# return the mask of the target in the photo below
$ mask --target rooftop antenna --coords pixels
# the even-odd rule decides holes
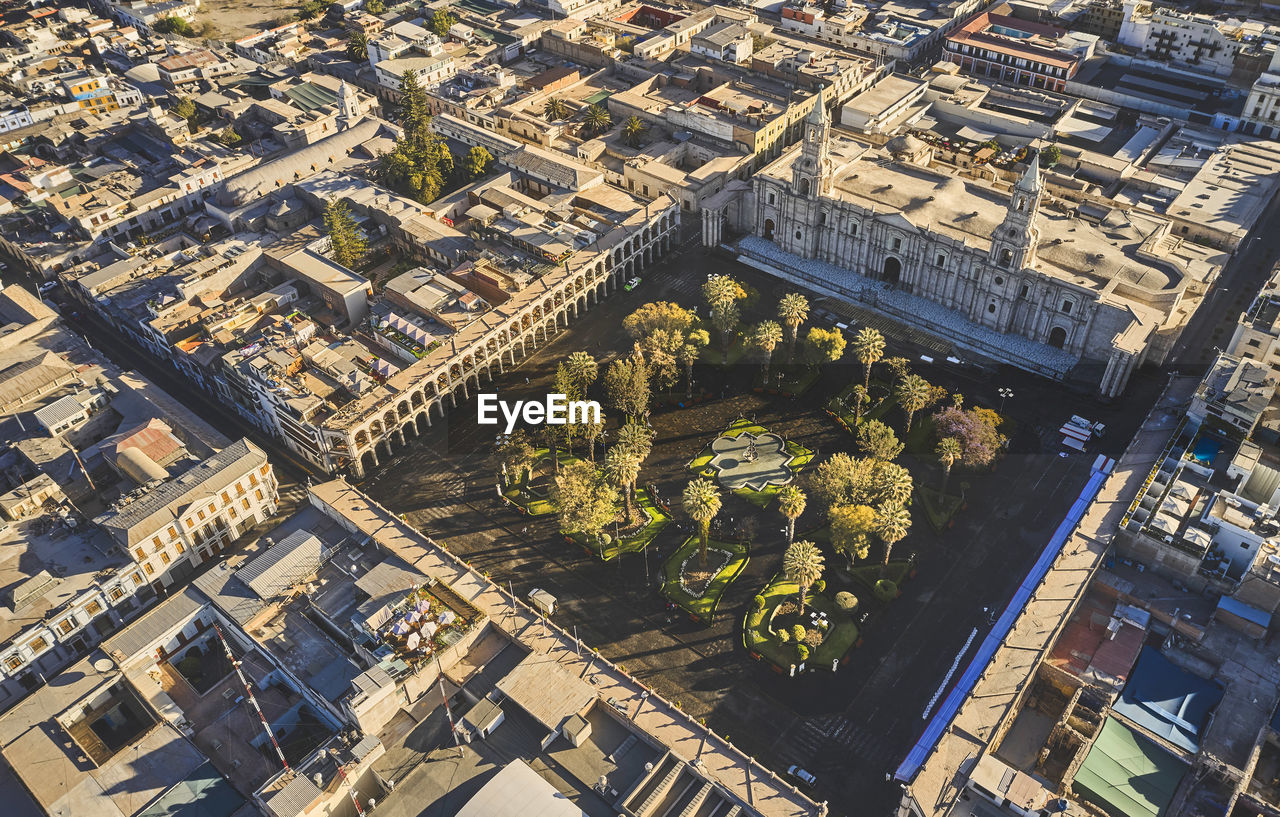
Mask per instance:
[[[246,691],[246,695],[253,706],[259,717],[264,731],[269,738],[286,772],[291,770],[282,749],[268,723],[244,674],[241,667],[241,662],[234,655],[219,625],[215,622],[213,627],[228,657]]]

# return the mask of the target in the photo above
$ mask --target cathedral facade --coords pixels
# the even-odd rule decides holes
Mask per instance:
[[[1097,224],[1070,214],[1041,212],[1046,190],[1036,157],[1010,190],[960,179],[928,168],[928,146],[910,136],[899,136],[880,149],[832,135],[828,114],[819,104],[806,120],[802,142],[755,176],[740,226],[796,259],[786,276],[849,299],[868,281],[945,307],[947,320],[931,325],[908,313],[895,315],[987,356],[1059,377],[1075,366],[1107,396],[1119,395],[1133,370],[1145,361],[1161,362],[1196,302],[1185,300],[1188,283],[1217,271],[1170,234],[1168,222],[1158,217],[1112,212]]]

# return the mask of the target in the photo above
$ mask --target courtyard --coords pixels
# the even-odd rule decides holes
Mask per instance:
[[[525,516],[494,494],[493,435],[476,427],[470,404],[461,404],[432,434],[367,479],[364,489],[519,595],[539,586],[559,598],[555,620],[776,770],[796,762],[819,776],[818,795],[841,811],[888,808],[896,802],[896,788],[883,780],[924,726],[920,716],[971,630],[987,628],[985,609],[1005,604],[1086,477],[1094,453],[1059,457],[1054,429],[1073,412],[1105,422],[1112,431],[1100,450],[1114,456],[1140,420],[1160,384],[1156,376],[1139,376],[1123,404],[1101,406],[1088,396],[1064,395],[1062,386],[1001,367],[933,366],[918,361],[923,353],[941,360],[936,348],[918,346],[912,333],[895,333],[887,322],[875,326],[889,338],[889,353],[913,359],[912,370],[976,406],[1000,409],[999,387],[1016,392],[1001,414],[1013,418],[1010,442],[994,470],[954,472],[946,490],[955,495],[964,484],[964,507],[940,530],[929,524],[917,497],[909,535],[895,546],[893,576],[904,579],[895,598],[880,601],[873,590],[881,571],[877,552],[850,567],[827,550],[824,590],[809,604],[829,622],[820,649],[841,652],[843,665],[790,677],[744,648],[744,622],[758,595],[778,595],[771,613],[796,594],[779,576],[787,535],[775,500],[761,504],[724,485],[709,548],[748,544],[709,563],[718,570],[692,588],[680,588],[706,617],[679,608],[663,592],[696,549],[695,528],[678,500],[687,483],[717,456],[709,446],[740,421],[803,449],[813,461],[793,477],[800,486],[833,453],[855,451],[854,437],[824,409],[832,398],[863,379],[863,367],[850,356],[823,367],[819,381],[801,400],[753,390],[761,365],[746,352],[726,368],[715,344],[695,370],[695,389],[709,398],[689,406],[656,408],[649,419],[656,435],[639,482],[672,506],[672,520],[639,551],[621,551],[607,561],[564,540],[553,513]],[[509,398],[548,392],[555,367],[576,350],[590,351],[603,368],[629,353],[630,342],[617,331],[622,319],[646,302],[662,300],[697,306],[703,271],[729,271],[763,294],[743,323],[770,317],[779,296],[791,288],[726,260],[694,250],[647,275],[639,290],[611,297],[495,386]],[[920,485],[939,489],[941,471],[929,451],[911,445],[899,459]],[[795,529],[825,549],[821,503],[812,496]],[[843,590],[858,597],[855,616],[837,609],[836,595]],[[811,298],[813,309],[853,322],[838,305]],[[890,407],[885,420],[901,433],[904,419]],[[807,325],[831,325],[815,314]]]

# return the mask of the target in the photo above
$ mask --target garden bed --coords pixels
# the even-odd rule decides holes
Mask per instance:
[[[691,617],[706,624],[711,624],[723,593],[745,568],[749,560],[747,545],[712,539],[708,541],[708,571],[715,571],[708,577],[700,577],[706,586],[699,587],[696,579],[686,575],[686,565],[695,575],[698,571],[699,539],[695,536],[688,538],[663,564],[663,591],[665,597],[689,613]]]
[[[502,498],[522,513],[531,516],[543,516],[555,513],[555,508],[550,499],[550,489],[553,483],[555,474],[551,469],[543,473],[539,469],[548,467],[550,460],[549,448],[536,448],[536,457],[531,475],[520,483],[506,486],[502,493]],[[582,459],[558,448],[557,458],[561,467]]]
[[[647,489],[638,489],[635,494],[635,502],[645,520],[644,524],[628,532],[623,532],[619,538],[604,546],[589,543],[583,534],[564,534],[568,540],[579,545],[604,561],[608,561],[627,553],[638,553],[644,550],[671,521],[670,510],[655,502]]]
[[[865,595],[870,598],[874,596],[876,582],[883,578],[893,582],[900,588],[915,570],[915,563],[911,560],[891,560],[886,569],[878,564],[864,564],[851,568],[846,571],[853,580],[868,591]]]
[[[856,436],[856,412],[852,403],[853,389],[860,383],[852,383],[827,403],[826,411],[844,430]],[[872,419],[883,420],[884,416],[898,404],[890,391],[888,385],[880,381],[872,381],[868,400],[864,404],[861,418],[862,422]]]
[[[790,667],[805,664],[806,669],[833,670],[834,665],[845,661],[849,652],[859,640],[859,630],[851,616],[840,611],[833,600],[824,593],[810,593],[806,606],[806,616],[809,610],[825,614],[830,627],[823,635],[821,643],[811,648],[809,658],[802,662],[798,655],[797,644],[792,641],[782,642],[773,629],[775,621],[786,622],[785,614],[779,619],[779,608],[788,603],[796,604],[799,586],[778,574],[760,594],[764,599],[764,607],[757,607],[754,601],[743,622],[743,644],[753,658],[767,662],[781,672],[790,672]]]
[[[934,530],[940,532],[951,526],[955,516],[964,506],[964,500],[962,496],[954,496],[950,494],[944,494],[928,486],[918,485],[915,490],[927,520]]]

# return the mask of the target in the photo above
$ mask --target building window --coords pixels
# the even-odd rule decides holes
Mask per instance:
[[[145,573],[149,576],[154,575],[155,572],[154,568],[149,562],[143,565]]]
[[[58,623],[57,628],[60,634],[65,636],[72,632],[76,628],[74,623],[71,618],[67,618]]]
[[[767,200],[769,205],[776,204],[776,197],[773,192],[769,192]]]
[[[13,672],[18,670],[23,666],[23,662],[22,658],[16,655],[10,655],[5,658],[5,665],[8,671]]]
[[[205,519],[205,513],[202,509],[197,512],[198,519],[202,521]]]
[[[249,510],[251,506],[248,499],[242,499],[242,505],[245,510]]]
[[[171,560],[170,556],[166,553],[161,553],[160,556],[161,560],[164,565],[168,565]]]
[[[216,507],[214,503],[210,503],[208,507],[208,511],[211,515],[215,513],[216,513]]]
[[[188,519],[184,520],[187,528],[190,529],[194,527],[194,523],[192,519],[188,518]]]
[[[251,473],[249,476],[249,482],[250,486],[258,486],[258,481],[256,475]]]
[[[135,555],[139,561],[145,559],[145,551],[140,547],[135,549]]]
[[[112,601],[117,601],[124,596],[124,592],[122,588],[118,587],[113,587],[109,593],[109,599]]]
[[[144,580],[141,574],[136,572],[131,575],[132,582],[134,582],[135,586],[141,586]]]
[[[264,497],[263,493],[260,489],[255,492],[255,496],[257,500],[262,501]]]
[[[938,254],[936,260],[936,266],[941,267],[945,265],[946,261],[946,256],[942,254]]]
[[[797,230],[795,234],[795,238],[797,239],[801,239],[802,237],[802,231],[798,230]],[[261,498],[261,496],[258,497]]]
[[[893,250],[897,251],[901,249],[902,243],[901,238],[894,237],[892,244]]]
[[[1061,311],[1065,314],[1069,314],[1071,311],[1073,306],[1072,302],[1068,300],[1064,300],[1061,307]]]
[[[1006,267],[1011,266],[1013,259],[1013,255],[1012,251],[1008,249],[1001,250],[1000,259],[1000,265]]]
[[[177,531],[175,527],[171,526],[168,529],[168,538],[173,539],[177,537]]]
[[[180,541],[175,544],[176,553],[181,554],[185,552],[185,547]],[[232,509],[232,513],[234,514],[234,509]]]
[[[40,653],[48,648],[48,643],[46,639],[42,637],[37,637],[28,643],[28,648],[34,653]]]
[[[850,235],[856,237],[858,233],[858,223],[850,223],[849,227]]]
[[[221,498],[224,505],[230,503],[230,497],[228,492],[224,491],[221,495]]]
[[[1257,338],[1247,341],[1247,345],[1251,347],[1255,347],[1256,348],[1260,346],[1260,342]]]
[[[995,285],[999,286],[1004,283],[1004,279],[1000,276],[995,276],[994,281]]]
[[[988,312],[991,313],[995,313],[996,311],[996,306],[994,303],[990,303],[988,307]]]
[[[163,546],[161,540],[159,536],[153,536],[153,543],[156,548],[160,548]]]

